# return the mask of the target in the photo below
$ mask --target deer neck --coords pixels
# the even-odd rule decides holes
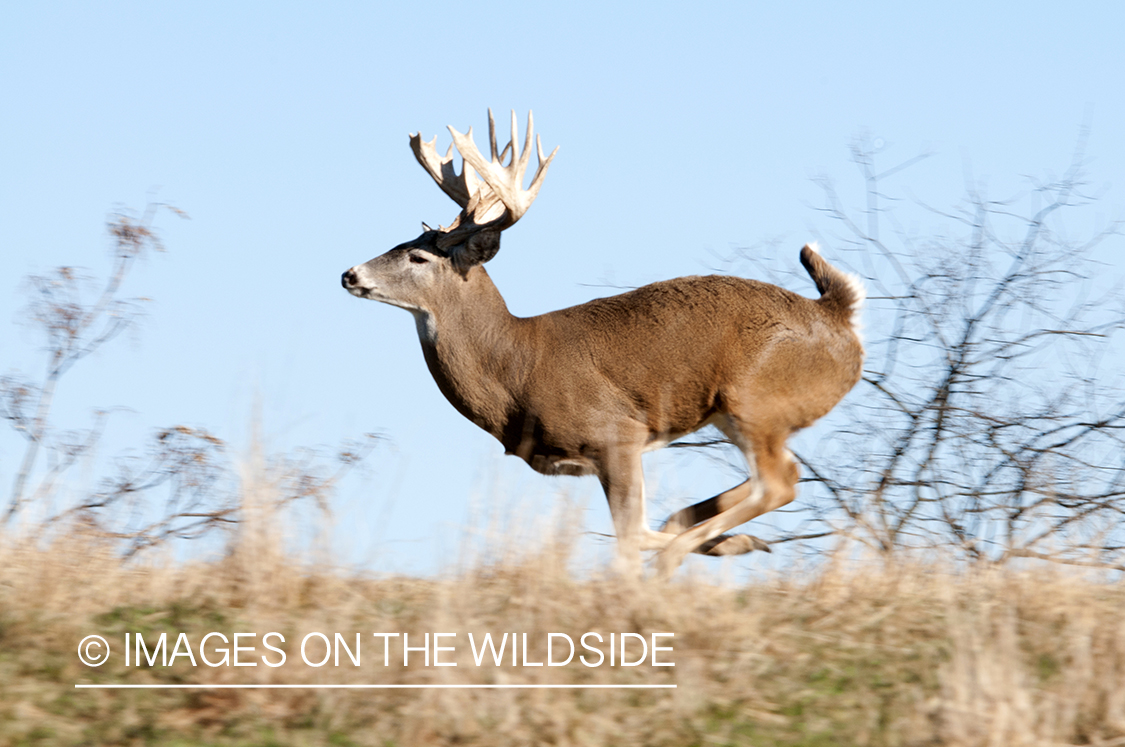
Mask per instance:
[[[427,365],[440,390],[459,412],[495,437],[501,438],[506,424],[516,408],[517,397],[531,366],[531,350],[525,343],[527,321],[510,315],[502,296],[482,266],[473,267],[430,311],[415,313],[419,336]]]

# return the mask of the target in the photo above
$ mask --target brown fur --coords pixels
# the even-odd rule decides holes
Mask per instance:
[[[801,258],[823,295],[815,301],[766,283],[726,276],[684,277],[534,317],[513,317],[482,265],[464,267],[436,250],[429,233],[345,274],[345,286],[355,294],[407,307],[419,316],[423,351],[434,380],[454,407],[538,471],[548,474],[598,474],[610,504],[624,561],[634,565],[641,549],[662,549],[657,564],[664,575],[670,574],[688,551],[728,554],[762,547],[754,538],[723,535],[728,529],[793,500],[798,473],[784,441],[825,414],[859,381],[864,351],[851,321],[861,299],[856,286],[808,247]],[[658,533],[646,528],[640,454],[711,423],[723,430],[746,454],[751,476],[744,484],[675,514]]]

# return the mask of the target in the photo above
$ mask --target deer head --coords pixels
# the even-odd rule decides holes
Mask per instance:
[[[404,308],[416,314],[429,314],[458,277],[465,281],[473,269],[493,258],[499,249],[501,232],[513,225],[524,215],[535,199],[558,148],[545,158],[540,138],[536,135],[537,168],[527,189],[523,184],[529,161],[533,134],[533,118],[529,111],[526,136],[522,151],[517,153],[518,128],[515,113],[511,114],[511,138],[502,150],[498,149],[494,116],[489,109],[490,158],[486,159],[477,148],[472,138],[472,127],[464,135],[449,127],[453,142],[444,156],[438,154],[435,137],[429,142],[423,141],[419,133],[410,135],[410,145],[418,161],[445,193],[463,209],[448,226],[432,229],[424,223],[421,235],[364,264],[352,268],[343,274],[342,284],[352,295],[377,300]],[[456,173],[453,153],[454,146],[462,157],[462,173]]]

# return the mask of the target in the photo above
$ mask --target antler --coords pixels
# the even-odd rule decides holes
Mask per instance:
[[[490,160],[486,160],[473,142],[471,126],[465,135],[449,127],[454,142],[443,158],[437,154],[436,137],[429,142],[422,141],[420,134],[411,134],[410,143],[417,159],[444,192],[464,209],[448,228],[439,229],[446,234],[457,229],[476,231],[488,224],[493,224],[501,230],[508,228],[521,218],[535,199],[558,147],[545,159],[540,138],[536,136],[537,169],[528,188],[522,186],[529,160],[534,118],[529,111],[527,134],[521,154],[517,158],[516,145],[518,134],[515,112],[511,113],[511,139],[502,151],[498,151],[493,113],[489,108]],[[454,145],[462,156],[463,166],[461,175],[456,174],[452,153]],[[507,165],[502,162],[509,157]]]
[[[410,145],[417,159],[444,192],[463,208],[467,206],[472,195],[479,190],[480,184],[475,173],[471,167],[465,166],[461,175],[456,174],[452,156],[453,148],[452,143],[444,157],[439,156],[436,149],[437,135],[429,142],[422,141],[420,133],[410,135]]]

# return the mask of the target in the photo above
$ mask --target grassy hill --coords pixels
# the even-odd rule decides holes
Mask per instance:
[[[664,585],[569,573],[564,546],[431,579],[360,577],[296,562],[263,541],[244,540],[219,560],[121,565],[107,546],[75,532],[44,548],[10,538],[0,545],[0,745],[47,745],[519,745],[990,745],[1125,744],[1125,586],[1056,568],[959,571],[937,561],[921,564],[826,560],[817,570],[763,578],[741,586],[721,585],[700,574]],[[543,666],[547,633],[568,634],[576,644],[587,631],[604,635],[674,633],[659,640],[670,666],[583,665],[577,657],[564,666]],[[675,684],[675,689],[344,689],[76,690],[75,683],[146,684]],[[360,667],[342,650],[340,665],[309,666],[301,659],[300,641],[316,632],[363,644]],[[478,646],[482,635],[512,633],[528,637],[527,665],[474,660],[468,633]],[[192,666],[183,646],[170,666],[124,665],[124,635],[141,636],[150,655],[163,632],[168,654],[182,632],[198,665]],[[202,647],[213,662],[221,658],[222,639],[200,640],[211,631],[228,637],[243,632],[241,660],[257,667],[209,666],[200,661]],[[99,668],[79,663],[77,646],[86,635],[101,634],[115,651]],[[437,656],[458,666],[426,666],[421,648],[425,634],[448,633]],[[266,632],[287,657],[282,667],[264,664]],[[373,638],[372,633],[409,633],[409,664],[403,667],[400,638]],[[312,636],[305,654],[314,663],[327,653],[323,640]],[[640,655],[638,637],[628,637],[630,662]],[[564,638],[555,636],[555,662],[566,654]]]

